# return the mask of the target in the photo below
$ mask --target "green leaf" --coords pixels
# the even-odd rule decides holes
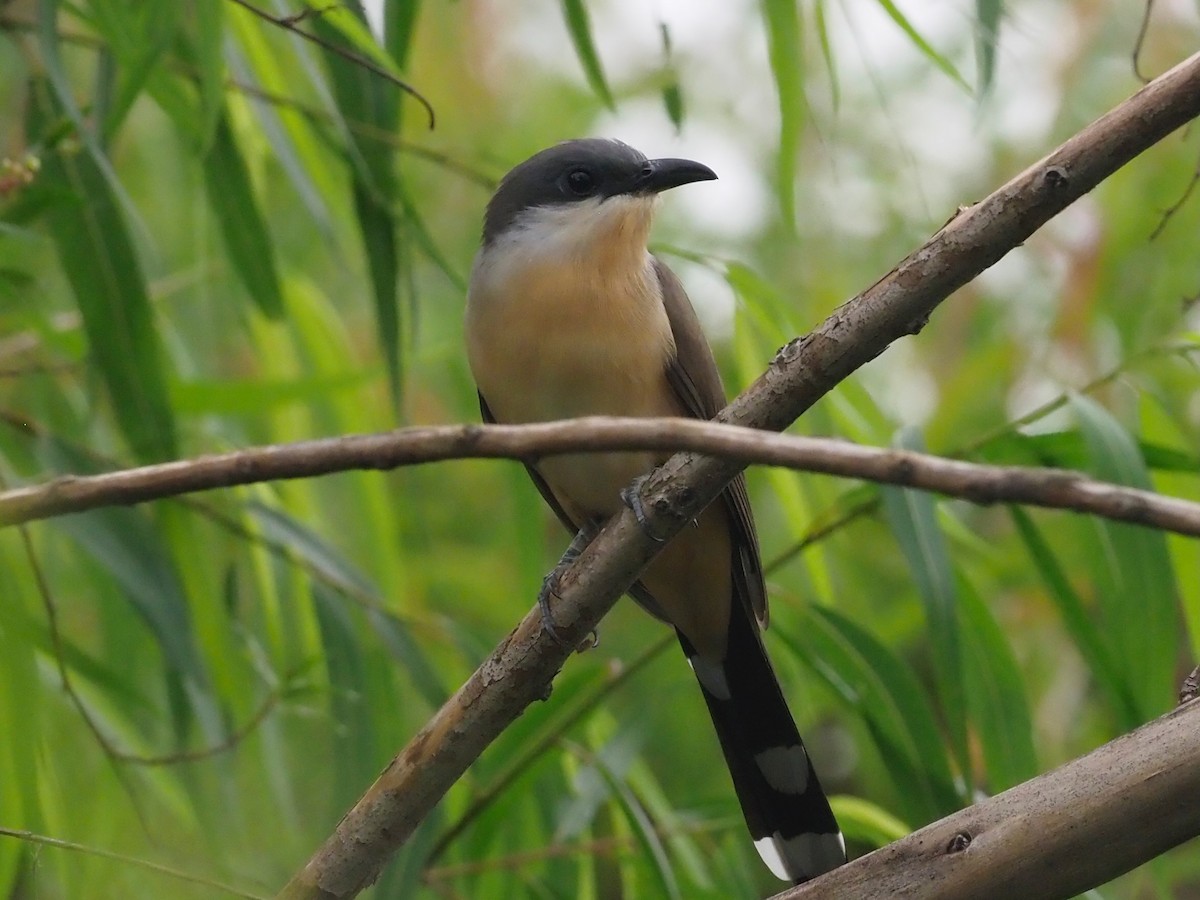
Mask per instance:
[[[1084,436],[1079,431],[1061,431],[1029,435],[1013,432],[991,440],[977,453],[981,460],[998,464],[1037,465],[1082,470],[1088,466],[1090,457]],[[1189,473],[1200,471],[1200,456],[1180,449],[1144,440],[1137,440],[1137,446],[1146,466],[1154,470]]]
[[[1095,624],[1083,600],[1071,585],[1050,547],[1027,512],[1013,505],[1010,510],[1019,535],[1024,543],[1044,584],[1062,619],[1063,623],[1094,677],[1107,694],[1109,705],[1119,724],[1121,731],[1128,731],[1140,724],[1140,718],[1135,703],[1113,658],[1113,650],[1101,629]]]
[[[400,272],[401,255],[396,233],[397,223],[389,203],[383,202],[356,178],[353,189],[354,207],[366,256],[374,301],[379,344],[383,353],[390,386],[394,397],[398,397],[400,392],[401,356],[400,330],[401,326],[397,285]]]
[[[36,588],[25,548],[16,529],[8,529],[0,537],[0,549],[6,562],[25,559],[24,567],[12,565],[0,566],[0,593],[4,615],[0,617],[0,722],[5,723],[5,739],[0,741],[0,782],[7,786],[0,793],[0,821],[13,824],[37,822],[40,807],[39,792],[45,789],[45,773],[51,770],[42,754],[54,735],[46,733],[45,712],[59,700],[57,685],[49,690],[49,681],[38,674],[38,634],[46,632],[44,625],[35,625],[25,610],[34,608]],[[18,896],[22,875],[27,873],[28,857],[17,841],[1,841],[0,846],[0,891],[6,896]]]
[[[96,135],[87,122],[76,101],[74,90],[59,53],[60,41],[58,25],[60,3],[56,0],[42,0],[37,4],[38,16],[38,44],[41,54],[40,62],[44,69],[44,78],[39,74],[30,82],[39,86],[48,84],[54,99],[46,98],[39,99],[31,93],[31,105],[38,102],[45,109],[56,108],[75,130],[75,135],[89,154],[95,167],[107,182],[109,190],[119,200],[124,211],[131,216],[135,213],[135,207],[123,188]]]
[[[796,166],[804,109],[803,84],[803,44],[798,14],[795,0],[762,0],[768,43],[768,57],[778,96],[780,117],[780,133],[777,163],[777,191],[784,223],[790,229],[794,229],[796,222],[795,195]]]
[[[117,70],[117,90],[104,116],[104,133],[110,135],[116,131],[143,90],[178,33],[185,5],[177,3],[130,3],[119,0],[92,0],[88,5],[92,24],[105,40],[108,52],[112,54]]]
[[[848,839],[876,847],[884,846],[906,836],[912,831],[911,827],[875,804],[858,797],[844,796],[839,795],[830,798],[830,804],[840,827]]]
[[[884,485],[882,493],[887,520],[908,564],[924,607],[930,632],[934,666],[938,681],[938,688],[947,726],[959,765],[964,772],[970,772],[970,759],[967,746],[967,714],[962,667],[962,639],[957,610],[958,600],[953,570],[941,530],[937,523],[934,501],[928,493]],[[915,432],[900,434],[899,446],[924,452],[923,443]]]
[[[412,47],[420,5],[420,0],[384,0],[384,46],[398,68],[405,70]]]
[[[401,78],[400,63],[378,44],[367,23],[366,16],[361,4],[345,5],[331,5],[321,0],[304,0],[313,13],[304,20],[311,24],[314,31],[320,32],[322,37],[367,59],[396,78]],[[347,65],[353,65],[357,70],[365,72],[364,68],[347,60]],[[378,79],[377,75],[367,73],[371,78]]]
[[[184,33],[181,37],[182,57],[195,69],[199,93],[200,134],[211,135],[225,107],[225,62],[222,46],[225,24],[224,12],[226,3],[186,3]]]
[[[121,586],[123,595],[145,623],[160,647],[168,669],[182,677],[194,687],[206,687],[208,680],[195,642],[187,598],[169,549],[156,525],[143,510],[114,507],[54,518],[49,525],[68,536]],[[37,445],[38,456],[47,468],[55,472],[87,474],[95,469],[87,459],[62,442],[48,438]]]
[[[1143,721],[1169,708],[1175,703],[1174,670],[1179,657],[1178,594],[1164,535],[1153,528],[1093,519],[1103,553],[1094,569],[1106,630],[1113,637],[1117,661]],[[1088,449],[1090,471],[1100,479],[1143,489],[1152,489],[1145,463],[1133,438],[1103,407],[1085,396],[1073,395],[1069,401]]]
[[[912,25],[892,0],[876,0],[884,10],[910,39],[914,45],[931,63],[963,88],[969,91],[970,87],[950,61],[936,50],[923,37]]]
[[[344,194],[344,181],[327,147],[333,140],[320,133],[317,123],[302,111],[289,105],[255,102],[252,107],[254,115],[273,154],[315,222],[327,236],[334,231],[329,208],[333,199]],[[227,18],[229,34],[237,40],[231,43],[230,62],[234,77],[256,86],[267,95],[287,96],[294,86],[293,60],[281,58],[277,47],[267,39],[255,20],[236,10]],[[224,109],[225,99],[222,94],[220,109]]]
[[[685,113],[682,89],[678,76],[673,63],[671,38],[669,27],[665,21],[660,21],[659,26],[664,62],[664,68],[667,74],[667,80],[661,90],[665,111],[677,132],[681,131]]]
[[[598,53],[593,40],[589,16],[584,0],[562,0],[562,8],[571,41],[585,73],[588,82],[593,91],[610,110],[615,110],[614,100],[605,78]]]
[[[329,687],[330,712],[332,716],[332,779],[339,802],[351,803],[377,770],[378,762],[375,757],[376,731],[370,713],[370,693],[366,663],[360,645],[360,635],[345,600],[320,582],[312,582],[312,593],[317,621],[319,626]]]
[[[283,313],[283,300],[273,244],[252,186],[248,169],[238,147],[227,115],[221,115],[217,120],[212,142],[202,161],[206,191],[234,269],[260,311],[270,318],[280,318]]]
[[[630,752],[623,744],[628,743],[619,737],[591,757],[595,768],[607,784],[634,833],[635,839],[641,851],[640,857],[650,865],[651,870],[657,881],[661,896],[678,899],[682,896],[666,850],[658,831],[643,805],[628,786],[621,779],[614,764],[614,756],[619,760],[621,756]]]
[[[833,108],[836,112],[840,106],[840,89],[835,59],[833,53],[826,16],[826,0],[816,0],[814,8],[814,17],[816,30],[823,63],[829,80]]]
[[[249,508],[265,534],[274,541],[287,547],[328,581],[332,587],[370,601],[366,608],[366,615],[373,631],[396,660],[404,666],[418,691],[431,708],[438,708],[449,695],[446,687],[418,639],[414,637],[407,624],[386,611],[384,597],[372,581],[343,557],[339,551],[319,535],[282,510],[253,502]],[[344,604],[344,600],[326,586],[320,602]]]
[[[144,462],[177,456],[174,420],[168,399],[160,343],[141,266],[110,186],[91,154],[81,152],[68,140],[60,140],[44,153],[40,188],[51,194],[45,217],[63,269],[79,307],[91,354],[107,389],[117,423],[136,456]],[[60,114],[44,81],[34,81],[30,88],[30,133],[43,136],[56,126]]]
[[[192,415],[261,416],[264,412],[282,407],[309,404],[316,398],[348,393],[374,382],[378,377],[376,373],[365,371],[333,376],[318,375],[286,381],[256,378],[221,381],[198,381],[176,382],[171,385],[171,397],[174,409],[181,416]]]
[[[1019,669],[1006,637],[982,599],[965,579],[960,579],[958,586],[959,608],[963,622],[963,670],[966,682],[968,707],[983,754],[988,792],[996,793],[1036,776],[1038,770],[1032,735],[1032,722]]]
[[[998,45],[1001,20],[1004,8],[1003,0],[976,0],[976,40],[977,70],[979,82],[978,93],[981,98],[990,92],[994,76],[996,50]]]
[[[910,820],[919,823],[931,821],[958,808],[967,798],[959,795],[932,708],[912,670],[862,627],[827,607],[810,607],[801,626],[794,633],[778,625],[774,630],[800,662],[812,669],[831,689],[864,718]]]
[[[393,212],[399,194],[393,147],[347,126],[349,138],[348,150],[352,166],[354,207],[372,285],[379,344],[383,354],[393,396],[399,397],[401,368],[400,345],[400,315],[397,286],[402,258],[397,243],[397,219]],[[399,128],[398,88],[373,73],[330,51],[323,51],[332,80],[338,112],[344,123],[370,126],[380,134],[395,134]],[[330,42],[339,42],[339,33],[334,26],[357,16],[347,13],[331,17],[322,14],[314,20],[314,31]]]
[[[410,197],[405,183],[400,182],[398,186],[398,199],[404,214],[404,222],[407,238],[426,255],[426,256],[458,291],[465,293],[467,286],[467,280],[453,265],[437,245],[425,223],[418,204]]]

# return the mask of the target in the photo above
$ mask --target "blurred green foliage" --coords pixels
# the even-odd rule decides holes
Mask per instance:
[[[437,129],[395,85],[226,1],[10,0],[0,11],[0,476],[6,486],[270,442],[478,418],[460,343],[464,285],[489,188],[507,167],[555,140],[598,132],[714,163],[731,193],[669,197],[657,238],[694,293],[733,389],[750,382],[780,346],[870,283],[962,205],[981,196],[1138,87],[1130,66],[1141,10],[1114,2],[925,4],[865,0],[666,5],[661,20],[637,2],[378,3],[374,32],[352,7],[261,5],[404,78],[437,109]],[[392,756],[530,606],[541,577],[567,542],[514,462],[474,461],[241,488],[0,530],[0,827],[75,842],[68,849],[0,835],[0,897],[271,896]],[[787,471],[750,472],[773,598],[772,654],[856,854],[1072,757],[1172,707],[1175,687],[1200,650],[1200,557],[1192,540],[1063,513],[996,509]],[[794,429],[995,462],[1062,465],[1198,501],[1200,201],[1185,198],[1200,148],[1195,128],[1153,148],[944,305],[920,335],[900,343],[822,401]],[[604,623],[600,648],[570,660],[548,702],[528,711],[477,763],[384,874],[374,897],[736,897],[775,889],[750,848],[698,692],[664,629],[625,602]],[[1109,897],[1177,896],[1200,889],[1200,853],[1184,846],[1098,892]],[[1198,23],[1175,7],[1154,11],[1139,67],[1160,72],[1196,46]]]

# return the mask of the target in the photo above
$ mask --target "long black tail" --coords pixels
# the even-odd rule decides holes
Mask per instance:
[[[844,840],[791,715],[757,629],[744,609],[735,607],[731,612],[726,659],[719,665],[700,658],[681,633],[678,638],[701,685],[755,848],[776,877],[799,884],[846,862]]]

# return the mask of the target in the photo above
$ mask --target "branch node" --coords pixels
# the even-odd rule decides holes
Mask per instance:
[[[1059,192],[1064,190],[1070,185],[1070,177],[1068,171],[1064,166],[1049,166],[1042,174],[1041,179],[1043,187],[1052,192]]]
[[[947,846],[946,851],[949,854],[959,853],[963,852],[969,848],[972,842],[972,836],[966,832],[959,832],[952,837]]]
[[[1195,700],[1200,694],[1200,665],[1192,670],[1184,680],[1180,689],[1178,701],[1180,706]]]

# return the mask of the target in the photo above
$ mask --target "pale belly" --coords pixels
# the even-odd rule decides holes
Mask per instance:
[[[469,346],[472,370],[481,393],[498,422],[515,424],[599,415],[630,416],[675,416],[683,414],[665,377],[667,359],[662,339],[626,331],[622,339],[605,340],[604,330],[588,329],[585,338],[575,322],[569,332],[543,329],[515,335],[521,327],[510,324],[503,354],[486,345]],[[663,454],[628,453],[576,454],[545,458],[535,466],[569,514],[578,521],[585,519],[600,522],[621,507],[620,491],[638,476],[648,472],[664,458]]]
[[[645,417],[687,415],[668,382],[666,368],[676,349],[654,272],[646,265],[630,283],[615,285],[610,277],[588,280],[572,268],[547,265],[514,273],[476,266],[468,305],[466,335],[469,361],[477,386],[497,422],[514,424],[601,415]],[[703,657],[722,660],[732,592],[731,535],[727,511],[716,503],[703,512],[695,523],[671,541],[643,574],[641,583],[654,597],[653,610],[679,628]],[[569,517],[578,525],[599,524],[622,508],[621,490],[662,461],[667,453],[578,453],[543,459],[535,467]]]

